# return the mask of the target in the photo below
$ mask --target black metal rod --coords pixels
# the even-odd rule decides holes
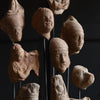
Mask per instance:
[[[22,83],[20,81],[19,84],[19,88],[21,88]]]
[[[70,75],[69,77],[70,71],[69,73],[70,69],[69,67],[67,70],[67,90],[69,94],[69,79]]]
[[[16,88],[16,86],[14,82],[13,84],[13,100],[15,100]]]
[[[81,89],[77,90],[79,91],[79,99],[81,99]]]
[[[48,90],[47,77],[47,72],[46,59],[46,39],[44,39],[43,43],[44,41],[44,67],[45,79],[45,100],[48,100]]]

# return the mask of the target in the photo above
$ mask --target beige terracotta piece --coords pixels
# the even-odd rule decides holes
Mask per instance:
[[[20,4],[19,4],[17,0],[11,0],[10,7],[6,14],[5,13],[4,19],[3,17],[0,21],[0,29],[6,33],[7,33],[12,42],[16,42],[21,40],[22,36],[22,32],[24,24],[24,10]]]
[[[88,97],[83,97],[85,98],[79,99],[70,98],[70,100],[92,100]]]
[[[39,85],[36,83],[29,83],[27,84],[22,86],[19,90],[16,95],[15,100],[39,100],[39,91],[40,85]]]
[[[88,73],[88,69],[80,65],[75,65],[77,66],[74,66],[72,73],[71,79],[73,84],[77,87],[82,89],[86,89],[91,85],[94,83],[95,78],[93,74],[89,72]]]
[[[61,75],[56,75],[52,77],[51,80],[51,100],[70,100],[67,92],[65,84]]]
[[[38,8],[34,15],[33,14],[32,21],[32,25],[35,30],[45,38],[49,40],[50,38],[50,33],[54,26],[54,18],[53,14],[51,10],[47,8]]]
[[[32,52],[27,52],[22,49],[21,45],[20,45],[16,43],[12,46],[10,60],[8,71],[10,80],[11,80],[11,82],[23,81],[27,78],[30,73],[31,70],[33,70],[38,77],[39,71],[39,61],[38,57],[39,55],[37,50],[31,51]]]
[[[67,20],[64,22],[61,32],[61,38],[65,40],[69,47],[69,51],[70,55],[77,54],[79,53],[83,46],[84,42],[84,31],[82,27],[79,23],[73,16],[69,16]]]
[[[70,2],[70,0],[48,0],[49,5],[54,14],[57,15],[61,14],[66,10],[68,9]]]
[[[57,71],[61,72],[59,73],[64,73],[66,69],[70,66],[70,61],[68,53],[68,46],[65,41],[59,38],[52,38],[50,42],[49,48],[52,60],[53,64],[53,65]]]

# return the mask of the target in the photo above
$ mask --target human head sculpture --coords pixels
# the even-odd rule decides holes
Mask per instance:
[[[35,30],[45,38],[49,40],[50,38],[50,33],[54,26],[54,18],[53,14],[51,10],[47,8],[38,8],[34,15],[33,14],[32,21],[32,25]]]
[[[89,86],[93,84],[95,79],[94,75],[92,73],[88,72],[88,69],[80,65],[75,65],[77,66],[74,66],[72,73],[71,79],[73,84],[77,87],[81,89],[82,89],[86,90]]]
[[[11,0],[10,7],[6,14],[5,15],[0,21],[0,29],[6,33],[9,37],[12,42],[16,42],[21,41],[22,36],[22,32],[24,25],[24,11],[23,7],[19,4],[17,0]]]
[[[85,98],[79,99],[70,98],[70,100],[92,100],[88,97],[83,97]]]
[[[39,91],[40,85],[39,85],[36,83],[29,83],[27,84],[22,86],[17,93],[15,97],[15,100],[39,100]]]
[[[51,78],[51,100],[69,100],[69,98],[66,88],[65,84],[61,75],[56,75],[52,77]]]
[[[83,46],[84,42],[84,31],[82,27],[79,23],[73,16],[69,16],[67,20],[65,21],[61,30],[61,36],[60,37],[64,40],[65,40],[69,47],[69,53],[70,55],[77,54],[79,53]]]
[[[61,14],[66,10],[68,9],[70,2],[70,0],[48,0],[49,5],[54,14],[57,15]]]
[[[11,51],[10,60],[8,70],[10,81],[13,82],[24,81],[29,75],[31,70],[33,70],[38,77],[39,74],[39,61],[38,57],[39,55],[37,50],[32,51],[28,52],[27,52],[24,50],[23,49],[19,44],[16,43],[12,46]]]
[[[70,66],[70,61],[68,53],[68,46],[65,41],[59,38],[52,38],[50,41],[49,48],[52,60],[53,64],[53,65],[58,72],[63,73],[64,73],[66,69]]]

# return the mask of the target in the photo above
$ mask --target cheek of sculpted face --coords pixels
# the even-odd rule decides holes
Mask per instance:
[[[38,84],[34,83],[28,83],[30,84],[23,85],[19,90],[16,95],[15,100],[39,100],[39,90],[40,86]]]
[[[51,80],[51,100],[69,100],[69,98],[66,88],[65,84],[61,75],[56,75],[52,77]]]
[[[73,84],[77,87],[82,89],[86,89],[91,85],[94,83],[95,78],[93,74],[89,72],[88,73],[88,69],[80,65],[75,65],[77,66],[74,66],[72,73],[71,79]]]
[[[20,47],[22,46],[16,43],[12,46],[11,50],[10,61],[8,70],[9,76],[9,77],[12,83],[13,82],[24,81],[28,76],[29,75],[31,70],[33,70],[37,76],[39,73],[39,60],[38,55],[39,57],[38,51],[36,50],[29,52],[24,51],[22,47]]]
[[[53,65],[57,71],[61,72],[59,73],[64,73],[66,70],[70,65],[70,61],[68,53],[68,46],[65,42],[65,41],[59,38],[55,38],[51,39],[49,47],[50,52],[52,60]]]
[[[64,23],[61,30],[61,36],[60,37],[64,40],[65,40],[69,47],[69,53],[70,55],[77,54],[79,53],[83,46],[84,42],[84,31],[82,27],[79,23],[73,16],[69,16],[68,18]]]
[[[6,14],[5,13],[4,19],[3,17],[0,21],[0,29],[6,33],[7,33],[12,42],[16,42],[21,41],[22,36],[22,32],[24,25],[24,10],[20,4],[19,4],[17,0],[11,0],[10,7]]]
[[[41,35],[45,38],[49,40],[50,38],[50,33],[52,30],[54,26],[54,18],[53,14],[51,10],[47,8],[38,8],[36,12],[34,14],[32,18],[32,27]]]
[[[57,15],[61,14],[66,10],[68,9],[70,2],[70,0],[48,0],[49,5],[51,10],[52,10],[55,15]]]

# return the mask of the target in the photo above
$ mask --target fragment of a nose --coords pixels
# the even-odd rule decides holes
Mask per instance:
[[[62,63],[65,63],[65,58],[63,54],[61,54],[60,57]]]

